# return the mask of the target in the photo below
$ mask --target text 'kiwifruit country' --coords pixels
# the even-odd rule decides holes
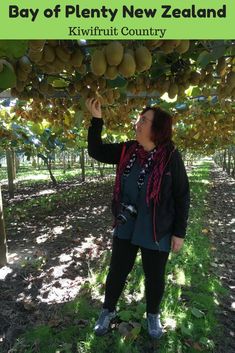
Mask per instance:
[[[33,23],[40,15],[46,18],[57,18],[63,16],[67,18],[84,18],[88,19],[99,18],[106,18],[112,22],[114,21],[119,12],[119,8],[113,8],[103,5],[98,8],[88,8],[77,5],[65,5],[62,10],[60,3],[54,6],[55,7],[44,9],[42,15],[39,8],[21,8],[16,5],[9,5],[9,18],[21,18],[30,19]],[[157,16],[163,18],[214,18],[226,18],[226,5],[222,5],[222,7],[205,8],[197,7],[195,4],[185,8],[175,8],[170,5],[162,5],[158,8],[138,8],[133,5],[127,6],[122,6],[121,15],[123,19],[130,18],[140,19],[147,18],[154,18]]]

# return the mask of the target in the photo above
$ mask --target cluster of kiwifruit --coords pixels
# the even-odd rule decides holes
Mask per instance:
[[[183,121],[187,127],[187,129],[184,129],[184,138],[188,140],[192,139],[202,142],[202,139],[206,138],[212,140],[219,135],[232,135],[234,128],[233,128],[235,120],[234,112],[231,111],[231,109],[227,110],[228,104],[231,105],[230,103],[225,101],[221,106],[221,108],[214,109],[208,112],[201,109],[201,111],[195,111],[194,112],[192,108],[189,112],[180,113],[180,119],[177,121]],[[222,113],[226,111],[226,115]]]
[[[73,48],[66,46],[66,42],[61,42],[57,40],[40,41],[38,40],[30,40],[29,43],[29,51],[28,55],[31,61],[41,68],[41,71],[48,74],[52,74],[61,73],[64,69],[71,74],[75,69],[81,73],[85,73],[86,69],[86,65],[84,63],[84,55],[79,47]]]
[[[55,89],[52,84],[48,83],[46,79],[39,80],[35,73],[31,73],[32,69],[32,63],[36,65],[39,70],[44,74],[58,74],[66,70],[66,72],[72,74],[75,70],[82,73],[82,74],[86,72],[86,66],[83,61],[84,59],[84,55],[79,47],[71,48],[66,47],[65,43],[55,40],[31,40],[29,43],[29,48],[28,55],[21,58],[17,61],[15,69],[17,78],[17,82],[16,87],[12,89],[12,96],[18,97],[22,99],[35,98],[42,98],[44,96],[50,96],[55,93]],[[26,89],[25,89],[28,84],[31,85]]]
[[[195,126],[194,130],[189,128],[190,129],[177,129],[174,139],[175,142],[180,149],[181,145],[183,149],[187,149],[188,153],[190,150],[194,153],[203,153],[207,155],[214,152],[214,150],[220,146],[231,144],[232,131],[227,128],[223,128],[223,124],[217,126],[212,124],[210,127],[209,124],[206,128],[199,125]],[[204,117],[200,118],[203,120],[208,117]],[[186,122],[186,125],[190,126],[191,125]]]
[[[230,98],[234,99],[235,97],[235,69],[234,71],[235,58],[231,57],[222,57],[218,59],[218,60],[215,67],[216,74],[220,77],[220,81],[216,88],[215,92],[220,100],[224,98],[232,97]]]
[[[158,50],[163,52],[166,54],[170,54],[174,52],[174,51],[180,54],[186,53],[189,50],[190,46],[190,41],[188,40],[146,40],[145,43],[146,47],[151,50],[156,50],[154,49],[158,48]]]
[[[151,79],[146,76],[139,76],[135,78],[128,82],[127,90],[134,95],[137,95],[142,92],[145,92],[149,94],[155,94],[162,95],[167,92],[170,98],[174,98],[176,94],[182,93],[183,94],[185,90],[189,87],[190,83],[186,83],[185,79],[184,86],[180,79],[180,75],[176,76],[170,75],[168,76],[163,74],[155,79]],[[182,77],[183,79],[183,74]]]
[[[119,75],[121,75],[126,78],[133,76],[137,72],[142,72],[147,70],[151,67],[152,63],[152,55],[150,51],[146,46],[142,45],[137,46],[135,49],[129,49],[125,48],[121,42],[117,41],[112,41],[103,48],[101,49],[97,49],[92,53],[91,58],[91,71],[97,76],[103,76],[108,79],[113,80]]]
[[[65,120],[65,125],[67,126],[71,125],[69,119],[71,118],[68,109],[66,105],[60,104],[59,99],[54,100],[44,99],[43,101],[37,100],[32,100],[32,102],[24,105],[26,106],[19,107],[17,106],[13,107],[11,112],[15,114],[19,118],[24,120],[31,121],[36,123],[41,122],[45,119],[53,125],[57,122],[61,125],[61,121]]]
[[[191,86],[197,86],[201,88],[202,94],[208,96],[212,93],[210,88],[213,83],[215,79],[214,74],[214,67],[212,64],[208,64],[205,68],[199,71],[188,66],[176,73],[167,75],[163,74],[155,79],[151,79],[146,76],[139,76],[135,78],[128,82],[127,90],[133,94],[139,94],[140,92],[157,93],[160,95],[162,95],[167,92],[170,99],[174,99],[177,94],[179,98],[185,96],[185,91]],[[225,72],[226,66],[222,66],[222,62],[224,62],[224,58],[218,61],[216,68],[216,72],[220,73],[220,75]],[[230,73],[227,80],[225,75],[225,80],[228,84],[229,81],[229,87],[226,92],[233,87],[233,81],[232,74]]]
[[[96,49],[91,56],[91,68],[92,72],[88,72],[79,80],[72,79],[66,89],[70,97],[80,95],[84,98],[93,96],[98,92],[99,96],[103,98],[105,104],[112,104],[112,93],[108,93],[107,98],[104,91],[106,88],[106,79],[114,79],[120,74],[126,77],[133,76],[133,72],[141,72],[149,69],[152,62],[152,57],[149,49],[162,48],[167,53],[170,48],[181,53],[185,53],[191,42],[186,40],[184,41],[147,41],[133,50],[125,47],[120,42],[114,41],[108,44],[101,49]],[[227,65],[225,58],[221,57],[215,67],[211,64],[199,71],[193,70],[189,67],[174,74],[162,75],[156,79],[150,79],[148,76],[140,75],[128,83],[128,91],[134,94],[138,94],[143,91],[150,93],[157,93],[161,95],[167,92],[170,98],[175,98],[176,95],[183,97],[187,88],[191,85],[199,86],[203,95],[210,95],[210,87],[214,81],[214,71],[220,76],[226,77]],[[63,42],[57,41],[29,41],[29,57],[41,68],[42,72],[51,73],[45,67],[49,65],[55,65],[52,59],[57,60],[56,70],[59,72],[65,68],[69,73],[68,67],[78,69],[84,64],[83,61],[84,56],[80,48],[67,48]],[[21,81],[24,75],[21,69],[17,83],[17,87],[12,90],[12,96],[18,96],[22,99],[32,98],[36,99],[45,96],[52,96],[55,92],[56,88],[51,84],[45,78],[40,81],[35,76],[31,79],[32,83],[32,88],[28,86],[26,90],[23,85],[29,81]],[[233,90],[229,91],[232,85],[227,85],[226,79],[224,84],[218,88],[218,94],[222,97],[228,95],[234,97],[235,91]],[[133,65],[127,63],[135,60],[135,70],[133,71]],[[233,80],[228,75],[228,83]],[[57,61],[62,61],[62,66]],[[85,73],[87,69],[81,71]]]
[[[139,75],[128,82],[127,91],[135,95],[137,95],[142,92],[152,93],[156,92],[161,95],[167,92],[170,99],[174,99],[177,94],[179,98],[185,96],[185,91],[192,85],[201,87],[201,93],[208,96],[212,93],[210,88],[215,79],[215,70],[219,76],[223,76],[226,72],[227,66],[224,58],[220,58],[215,68],[212,64],[209,64],[203,69],[199,71],[190,67],[186,67],[175,74],[166,75],[164,74],[155,79],[143,75]],[[224,94],[225,97],[227,93],[232,95],[234,94],[233,87],[233,73],[229,73],[229,75],[225,76],[225,82],[229,84]],[[91,96],[93,95],[98,85],[97,81],[96,81],[92,90],[92,86],[88,89],[87,85],[83,88],[82,93],[83,96],[88,96],[90,91]],[[104,104],[108,104],[109,100],[104,99]],[[81,81],[77,84],[81,85]]]
[[[231,68],[229,72],[226,73],[221,82],[221,84],[217,89],[218,96],[221,98],[230,97],[233,99],[235,98],[235,71]]]
[[[25,87],[30,81],[31,79],[32,65],[28,57],[26,56],[22,56],[15,64],[15,71],[17,79],[15,89],[19,93],[24,91]]]
[[[6,129],[1,126],[0,127],[0,138],[3,139],[5,138],[7,140],[11,140],[12,138],[12,136],[11,131]]]
[[[134,128],[131,124],[131,117],[134,116],[145,107],[147,103],[147,99],[143,97],[131,97],[133,98],[128,98],[123,101],[122,105],[118,105],[108,106],[103,108],[103,115],[105,123],[106,128],[115,131],[122,131],[128,133]]]

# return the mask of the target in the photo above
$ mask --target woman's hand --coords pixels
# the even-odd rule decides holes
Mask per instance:
[[[184,239],[173,235],[171,239],[171,249],[173,252],[177,252],[182,248],[184,241]]]
[[[93,98],[91,98],[86,100],[86,106],[88,110],[91,114],[94,117],[98,118],[102,118],[101,108],[101,104],[100,103],[97,99]]]

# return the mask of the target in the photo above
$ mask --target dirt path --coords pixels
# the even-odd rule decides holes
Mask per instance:
[[[112,194],[112,182],[109,177],[100,182],[96,179],[91,182],[79,183],[69,182],[61,183],[59,191],[73,190],[76,186],[86,191],[85,196],[69,208],[61,202],[49,215],[43,215],[36,207],[25,221],[16,221],[7,226],[9,258],[9,265],[0,270],[0,291],[1,295],[0,326],[0,352],[7,353],[18,335],[25,331],[26,327],[55,321],[63,303],[73,300],[78,294],[82,286],[89,276],[89,269],[93,267],[105,249],[111,246],[112,215],[110,209],[110,198]],[[14,201],[19,207],[21,202],[40,196],[40,190],[28,187],[17,193]],[[7,200],[8,206],[13,201]],[[44,186],[43,189],[52,189]]]
[[[220,329],[222,333],[222,337],[217,341],[214,353],[235,353],[235,334],[234,330],[235,326],[235,260],[235,238],[235,180],[227,175],[222,169],[215,165],[214,166],[211,172],[211,180],[213,180],[213,185],[209,194],[208,203],[209,212],[208,214],[209,236],[213,245],[214,257],[212,260],[212,271],[219,277],[224,287],[229,291],[225,298],[219,298],[219,304],[217,313],[220,324]]]
[[[79,202],[69,209],[62,204],[47,216],[40,215],[36,210],[32,210],[32,217],[25,222],[17,222],[7,227],[10,264],[0,271],[0,287],[1,299],[0,322],[0,353],[7,353],[18,335],[23,332],[27,327],[45,323],[49,323],[58,319],[57,315],[64,303],[72,300],[77,296],[82,285],[89,275],[89,268],[95,264],[105,249],[110,248],[111,242],[111,231],[112,217],[110,211],[110,199],[112,191],[112,183],[109,179],[102,183],[93,182],[92,186],[88,183],[75,184],[87,191],[86,197],[82,198]],[[212,270],[220,279],[229,292],[225,299],[220,299],[217,313],[224,339],[217,342],[214,353],[235,353],[234,333],[233,328],[235,327],[234,308],[235,299],[232,293],[235,287],[234,272],[234,244],[233,240],[235,209],[233,190],[235,190],[235,181],[229,177],[219,168],[214,166],[211,172],[213,185],[207,201],[209,210],[208,219],[209,236],[214,250],[214,254]],[[20,202],[37,196],[35,189],[30,187],[25,190],[20,190],[15,202]],[[73,182],[60,185],[61,190],[67,190],[74,187]]]

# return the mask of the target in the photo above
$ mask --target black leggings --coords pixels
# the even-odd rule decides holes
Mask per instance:
[[[112,253],[109,271],[106,279],[105,296],[103,307],[109,309],[109,311],[115,310],[117,302],[122,292],[128,275],[132,269],[138,252],[139,246],[131,244],[129,240],[120,239],[117,237],[113,237]],[[145,291],[147,307],[146,308],[147,313],[155,314],[159,312],[161,301],[164,293],[165,285],[165,269],[169,253],[161,251],[148,249],[140,247],[143,267],[145,278]]]

